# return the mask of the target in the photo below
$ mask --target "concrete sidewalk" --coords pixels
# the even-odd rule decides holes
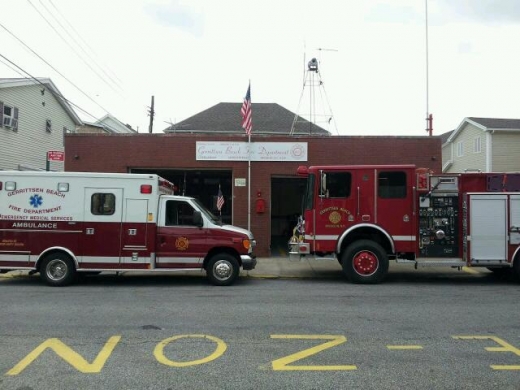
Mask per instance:
[[[241,276],[246,276],[256,278],[298,278],[333,277],[335,278],[343,276],[342,269],[337,260],[323,259],[303,258],[300,260],[291,260],[287,257],[262,257],[257,259],[257,264],[255,269],[250,271],[241,271]]]

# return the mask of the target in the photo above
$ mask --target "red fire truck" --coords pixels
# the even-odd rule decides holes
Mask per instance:
[[[156,175],[147,174],[45,172],[18,172],[0,171],[0,272],[23,270],[38,272],[44,281],[53,286],[67,285],[74,281],[75,276],[103,272],[205,270],[210,281],[216,285],[230,285],[237,279],[241,267],[245,270],[253,269],[257,262],[252,250],[255,244],[252,233],[244,229],[223,224],[195,198],[173,195],[173,184]]]
[[[377,283],[382,281],[388,273],[389,260],[420,266],[475,267],[485,267],[495,272],[515,273],[520,277],[520,173],[481,173],[433,174],[429,170],[411,165],[367,166],[324,166],[298,167],[298,174],[307,177],[307,188],[303,203],[303,217],[289,243],[291,257],[300,257],[306,255],[335,258],[339,261],[347,278],[356,283]]]

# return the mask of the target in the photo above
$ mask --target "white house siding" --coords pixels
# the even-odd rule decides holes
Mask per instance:
[[[443,145],[442,150],[442,166],[444,167],[447,163],[452,162],[453,162],[453,148],[452,143],[447,143]]]
[[[479,169],[484,172],[486,169],[486,132],[468,123],[460,130],[455,138],[451,141],[453,146],[453,153],[452,157],[453,163],[447,172],[463,172],[468,169],[470,170]],[[481,150],[478,154],[474,152],[474,143],[476,137],[480,137],[481,146]],[[457,154],[458,144],[461,140],[463,143],[463,156],[459,157]],[[444,151],[443,154],[443,164],[445,164],[444,157]]]
[[[116,133],[126,133],[130,131],[124,125],[122,129],[122,124],[119,122],[109,117],[106,118],[105,117],[101,123],[107,126],[111,130]]]
[[[493,148],[492,152],[492,170],[495,172],[520,172],[520,131],[495,131],[492,135]]]
[[[0,153],[0,169],[8,170],[17,169],[20,165],[41,169],[46,169],[46,151],[64,151],[63,132],[64,126],[71,131],[75,131],[75,123],[70,117],[50,91],[46,88],[43,96],[41,90],[45,87],[38,85],[0,88],[0,101],[7,105],[19,108],[18,129],[17,133],[7,128],[0,127],[0,143],[2,147],[2,153]],[[64,162],[50,162],[50,169],[60,171],[64,169]],[[46,119],[51,119],[52,129],[50,133],[46,131]]]

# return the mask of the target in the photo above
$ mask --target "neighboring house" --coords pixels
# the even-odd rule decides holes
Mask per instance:
[[[130,125],[126,125],[113,116],[108,114],[102,118],[93,123],[86,122],[76,130],[79,133],[107,133],[111,134],[116,133],[138,133]]]
[[[1,146],[0,161],[0,170],[31,170],[46,169],[46,157],[48,151],[64,151],[64,134],[75,131],[82,121],[49,78],[30,79],[26,78],[0,78],[0,142]],[[49,166],[51,170],[64,170],[64,162],[53,162]]]
[[[470,171],[493,172],[520,172],[520,119],[480,118],[467,116],[455,130],[441,135],[442,141],[443,172],[459,172]]]
[[[241,125],[242,120],[240,111],[243,103],[219,103],[197,114],[182,121],[172,125],[163,131],[166,133],[184,133],[227,134],[231,135],[244,134],[245,132]],[[252,120],[253,124],[252,135],[289,135],[295,118],[294,113],[275,103],[252,103]],[[294,130],[292,135],[299,136],[303,135],[330,136],[330,132],[298,116]]]

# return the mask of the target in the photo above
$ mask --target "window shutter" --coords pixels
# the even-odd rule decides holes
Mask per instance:
[[[14,113],[12,127],[13,131],[18,131],[18,113],[19,111],[17,107],[14,107]]]
[[[0,101],[0,127],[3,127],[3,112],[4,106],[3,102]]]

